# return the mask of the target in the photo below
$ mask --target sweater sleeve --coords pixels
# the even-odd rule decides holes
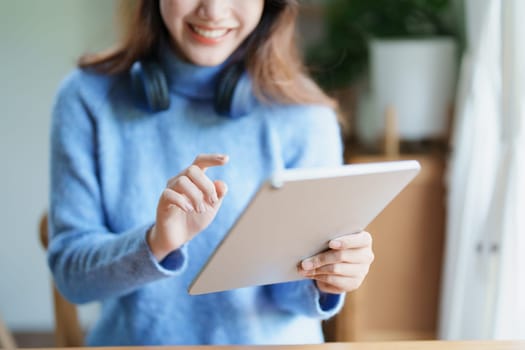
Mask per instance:
[[[110,232],[105,224],[105,218],[99,180],[97,174],[96,113],[94,103],[104,99],[94,95],[103,89],[81,89],[86,85],[78,71],[64,82],[58,92],[53,109],[51,129],[51,171],[49,221],[50,242],[48,252],[48,262],[58,289],[69,300],[76,303],[81,303],[124,295],[140,287],[149,282],[180,273],[186,263],[186,255],[184,249],[171,254],[169,263],[159,264],[153,256],[145,239],[148,229],[152,226],[151,222],[124,232]]]
[[[340,127],[334,112],[329,108],[317,106],[311,106],[297,112],[298,115],[288,118],[296,118],[295,123],[291,123],[293,129],[281,127],[281,129],[289,132],[282,137],[284,147],[282,147],[283,156],[286,168],[296,168],[334,166],[343,165],[343,151]],[[270,285],[270,293],[274,301],[280,308],[292,312],[325,319],[334,315],[342,308],[345,294],[330,294],[321,292],[312,280],[303,280],[294,282]]]
[[[331,317],[338,313],[344,304],[345,294],[333,294],[321,292],[312,280],[302,280],[298,281],[275,284],[269,286],[272,299],[282,310],[307,316],[322,319],[326,319]]]

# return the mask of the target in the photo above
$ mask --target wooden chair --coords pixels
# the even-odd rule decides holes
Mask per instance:
[[[75,305],[67,301],[58,291],[54,283],[52,283],[54,304],[55,328],[55,341],[57,347],[80,347],[84,345],[84,335],[78,319],[77,309]],[[39,225],[39,235],[41,243],[44,249],[47,250],[49,241],[48,232],[48,226],[47,213],[42,215]]]

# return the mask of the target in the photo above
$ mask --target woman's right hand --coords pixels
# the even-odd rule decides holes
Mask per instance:
[[[228,161],[228,156],[217,154],[200,154],[191,165],[178,175],[170,179],[159,200],[156,215],[156,222],[147,235],[147,241],[154,256],[159,262],[171,252],[179,248],[203,230],[211,223],[220,207],[227,190],[226,184],[221,181],[212,181],[206,176],[205,171],[208,167],[225,165]]]

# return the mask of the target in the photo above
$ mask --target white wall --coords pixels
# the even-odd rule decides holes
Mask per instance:
[[[0,233],[0,315],[12,330],[51,330],[53,326],[52,302],[49,271],[46,264],[45,255],[38,241],[37,228],[40,215],[46,210],[48,193],[48,137],[51,105],[57,86],[66,73],[73,68],[79,54],[109,46],[115,38],[113,21],[115,5],[115,0],[1,0],[0,5],[0,164],[0,222],[2,226]],[[93,307],[81,309],[83,321],[89,323],[93,316]]]

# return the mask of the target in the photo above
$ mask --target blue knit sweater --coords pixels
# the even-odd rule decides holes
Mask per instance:
[[[320,320],[333,316],[342,307],[344,295],[322,294],[311,280],[247,288],[191,297],[186,288],[213,250],[236,220],[263,180],[278,169],[294,167],[311,167],[342,164],[342,150],[338,125],[333,110],[320,106],[257,105],[250,114],[239,119],[230,119],[216,115],[212,104],[213,86],[222,67],[199,67],[180,61],[170,52],[163,51],[162,61],[169,78],[171,104],[168,110],[150,114],[137,106],[128,75],[106,76],[77,69],[64,80],[57,95],[52,117],[51,138],[50,244],[48,252],[48,261],[58,288],[65,297],[76,303],[99,301],[102,305],[100,318],[88,335],[87,344],[92,345],[186,344],[236,344],[313,343],[323,342]],[[168,180],[190,165],[198,153],[221,153],[230,155],[230,162],[223,167],[211,168],[206,172],[210,178],[224,180],[228,185],[229,191],[216,218],[208,228],[160,263],[156,261],[144,238],[154,221],[158,199]],[[232,264],[242,263],[232,256]]]

